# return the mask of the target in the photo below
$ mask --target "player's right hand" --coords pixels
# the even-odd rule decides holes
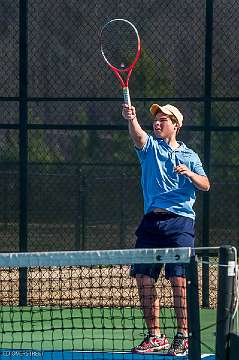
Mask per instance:
[[[136,116],[136,110],[134,106],[130,106],[126,104],[123,104],[122,107],[122,115],[124,118],[125,119],[129,121],[134,119]]]

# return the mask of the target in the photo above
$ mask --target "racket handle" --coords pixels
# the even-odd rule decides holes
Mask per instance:
[[[129,92],[129,88],[128,87],[124,87],[123,90],[124,103],[129,106],[131,106],[131,101]]]

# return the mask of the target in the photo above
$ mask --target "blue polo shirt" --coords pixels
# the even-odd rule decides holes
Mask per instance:
[[[196,199],[196,189],[191,180],[184,175],[179,174],[174,171],[175,165],[184,164],[192,171],[200,175],[206,176],[199,157],[194,151],[190,149],[182,142],[177,142],[181,145],[177,149],[173,149],[162,139],[151,136],[148,136],[147,142],[142,149],[136,149],[140,161],[142,172],[141,182],[143,191],[144,201],[144,212],[147,213],[151,211],[155,208],[162,208],[179,215],[195,219],[195,213],[193,209],[193,206]]]

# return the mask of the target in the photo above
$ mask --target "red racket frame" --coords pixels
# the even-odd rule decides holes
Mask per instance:
[[[129,89],[128,87],[129,81],[132,71],[136,64],[139,58],[141,50],[141,44],[139,34],[135,26],[129,21],[125,19],[112,19],[104,25],[101,31],[101,35],[106,26],[107,26],[111,23],[117,21],[123,21],[127,23],[132,26],[136,34],[138,43],[137,46],[137,52],[134,60],[132,64],[126,68],[124,69],[119,69],[112,65],[108,60],[105,55],[103,50],[102,43],[101,44],[101,52],[104,59],[108,65],[115,74],[118,79],[119,79],[122,89],[123,89],[124,103],[130,106],[131,106],[131,102],[130,98]],[[127,78],[126,76],[125,82],[123,79],[121,75],[123,73],[127,73]]]

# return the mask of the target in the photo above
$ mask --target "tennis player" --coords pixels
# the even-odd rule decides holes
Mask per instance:
[[[177,107],[168,104],[164,106],[153,104],[150,109],[153,119],[153,136],[146,133],[141,127],[137,119],[135,107],[123,104],[122,116],[128,121],[130,135],[133,141],[140,161],[142,172],[141,180],[144,200],[144,216],[136,232],[137,239],[135,248],[159,248],[182,247],[194,247],[194,240],[195,234],[194,230],[195,214],[193,207],[198,190],[209,191],[210,184],[198,155],[184,144],[176,139],[177,135],[183,124],[183,116]],[[170,280],[173,291],[174,305],[177,321],[177,332],[170,346],[167,336],[160,332],[160,304],[155,285],[163,265],[137,264],[131,268],[131,275],[136,278],[144,318],[148,329],[148,333],[141,343],[131,350],[137,353],[144,353],[167,350],[168,354],[176,356],[186,354],[188,349],[188,336],[186,302],[186,288],[185,269],[183,264],[165,264],[165,277]]]

